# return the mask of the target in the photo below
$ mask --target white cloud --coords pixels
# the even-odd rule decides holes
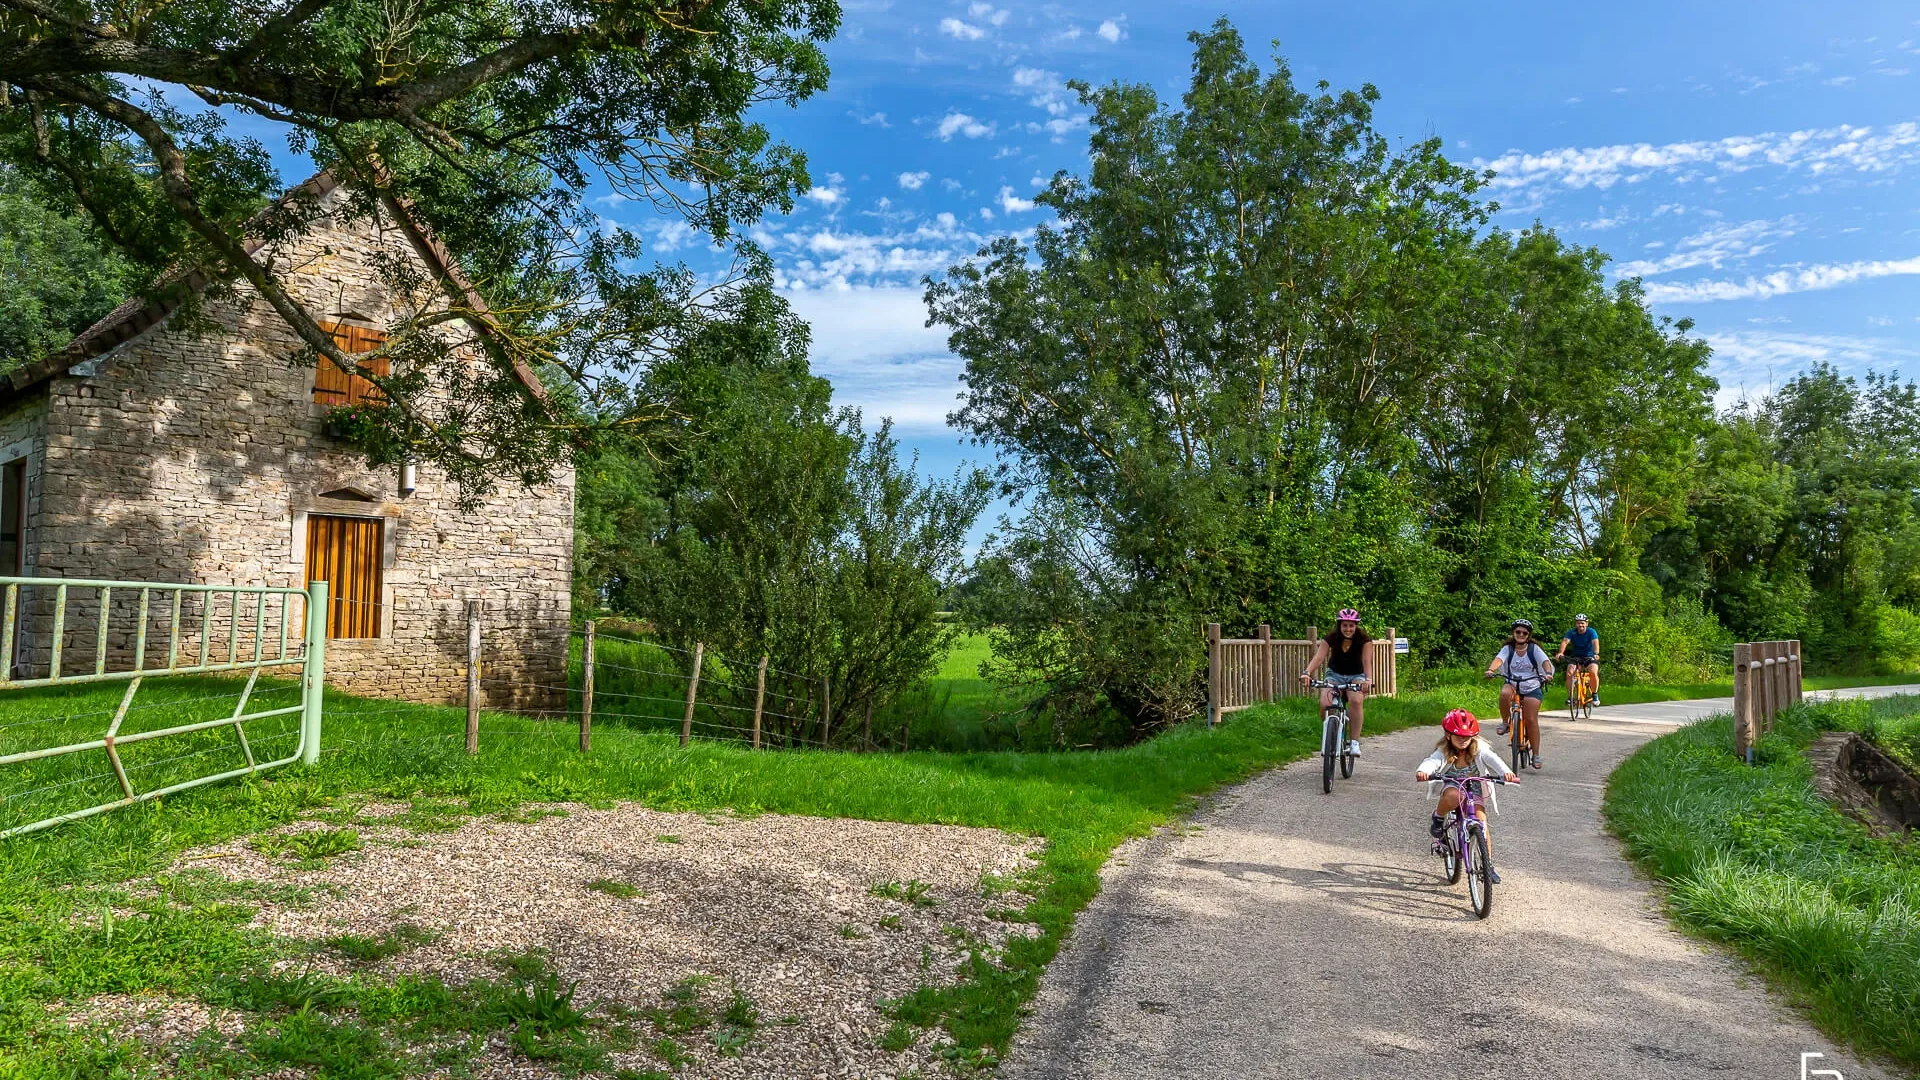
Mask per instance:
[[[1843,87],[1857,80],[1855,76],[1843,76],[1834,77],[1826,80],[1826,85],[1836,87]]]
[[[1012,77],[1014,87],[1028,89],[1050,87],[1058,81],[1058,75],[1042,68],[1016,67]]]
[[[1123,14],[1116,19],[1107,19],[1100,24],[1096,32],[1099,37],[1110,43],[1116,43],[1126,36],[1124,25],[1126,18]]]
[[[988,221],[992,221],[995,216],[992,210],[986,207],[981,207],[978,212],[980,217],[984,220]]]
[[[977,41],[984,37],[986,32],[983,28],[964,22],[956,18],[949,17],[941,20],[939,27],[942,32],[959,40],[968,41]]]
[[[985,20],[991,25],[997,27],[1003,26],[1009,17],[1009,12],[1005,9],[995,9],[991,3],[981,2],[974,2],[969,7],[968,12],[971,17]]]
[[[919,190],[930,176],[925,170],[916,172],[904,172],[898,175],[898,183],[901,188],[907,190]]]
[[[1474,159],[1475,167],[1496,170],[1495,189],[1514,189],[1552,185],[1574,188],[1596,187],[1605,190],[1616,184],[1638,182],[1656,174],[1690,178],[1742,172],[1768,166],[1805,171],[1816,176],[1838,171],[1873,173],[1893,172],[1920,160],[1920,123],[1906,122],[1880,129],[1847,125],[1832,128],[1731,137],[1718,140],[1671,143],[1657,146],[1645,143],[1583,148],[1569,147],[1534,153],[1512,150],[1492,160]]]
[[[826,206],[832,206],[841,202],[844,198],[844,193],[840,189],[815,185],[806,194],[807,198]]]
[[[813,327],[810,359],[814,372],[831,380],[836,405],[859,407],[870,423],[890,416],[901,433],[945,433],[945,415],[957,407],[963,363],[948,351],[946,329],[927,326],[922,289],[915,284],[868,287],[787,290],[785,294],[795,311]]]
[[[1648,300],[1660,303],[1702,303],[1726,300],[1765,299],[1780,295],[1833,288],[1853,282],[1891,276],[1920,275],[1920,256],[1911,259],[1866,261],[1835,265],[1821,265],[1781,270],[1759,277],[1748,277],[1741,281],[1699,281],[1688,283],[1656,283],[1646,287]]]
[[[1004,186],[1000,189],[998,200],[1000,206],[1004,212],[1009,214],[1030,211],[1036,204],[1031,200],[1018,197],[1011,186]]]
[[[1724,408],[1744,396],[1765,394],[1794,375],[1819,363],[1828,363],[1844,371],[1860,371],[1872,368],[1884,370],[1912,361],[1920,352],[1907,344],[1893,339],[1764,330],[1747,330],[1704,335],[1714,354],[1710,369],[1722,386],[1716,402]]]
[[[1757,220],[1736,224],[1718,224],[1676,242],[1672,252],[1657,260],[1635,260],[1618,265],[1614,272],[1621,276],[1649,277],[1700,266],[1720,269],[1727,263],[1753,258],[1772,247],[1771,241],[1792,237],[1796,231],[1793,220],[1789,218],[1778,221]]]
[[[862,126],[876,125],[882,128],[888,128],[892,126],[888,121],[886,112],[876,112],[869,114],[865,114],[855,111],[850,113]]]
[[[675,251],[695,240],[696,232],[692,227],[683,221],[662,222],[654,231],[654,252],[663,254]]]
[[[950,140],[956,133],[972,140],[992,136],[995,132],[995,125],[991,123],[984,123],[967,114],[958,112],[950,112],[940,122],[937,129],[938,137],[944,141]]]
[[[952,212],[941,212],[936,217],[936,222],[941,229],[950,231],[957,228],[957,218]]]

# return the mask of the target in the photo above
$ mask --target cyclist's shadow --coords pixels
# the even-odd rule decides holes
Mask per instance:
[[[1440,862],[1436,856],[1431,870],[1424,872],[1406,867],[1346,862],[1329,862],[1316,869],[1189,858],[1176,861],[1185,868],[1221,874],[1234,880],[1254,884],[1273,882],[1318,891],[1342,902],[1376,913],[1427,920],[1452,922],[1471,918],[1457,886],[1449,886],[1439,874]]]

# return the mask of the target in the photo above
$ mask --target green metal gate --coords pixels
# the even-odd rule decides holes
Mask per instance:
[[[0,754],[0,781],[13,767],[73,755],[102,752],[111,771],[90,779],[113,778],[121,797],[0,830],[3,840],[171,794],[297,762],[316,763],[320,752],[328,583],[315,581],[308,589],[0,576],[5,595],[0,622],[0,705],[8,704],[11,691],[125,681],[126,689],[98,738]],[[247,672],[233,713],[218,718],[122,733],[122,727],[144,682],[172,677]],[[139,791],[122,759],[122,747],[231,726],[242,766]],[[298,714],[297,740],[291,752],[274,760],[258,761],[246,734],[249,721]],[[264,670],[300,668],[299,704],[247,711]],[[68,673],[74,645],[86,647],[88,615],[92,622],[90,670]],[[152,652],[164,636],[164,663],[155,662]],[[164,619],[165,633],[152,633]]]

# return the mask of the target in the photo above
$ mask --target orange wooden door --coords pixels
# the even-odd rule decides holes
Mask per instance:
[[[314,515],[308,516],[307,582],[328,581],[327,633],[329,638],[372,638],[380,636],[380,614],[382,545],[382,523],[381,519]]]

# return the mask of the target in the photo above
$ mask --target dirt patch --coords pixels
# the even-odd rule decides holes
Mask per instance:
[[[766,1021],[736,1057],[694,1037],[680,1040],[693,1063],[681,1076],[873,1078],[946,1074],[947,1066],[931,1045],[937,1033],[921,1032],[914,1046],[891,1051],[880,1048],[891,1022],[881,1004],[927,984],[950,984],[972,941],[996,948],[1032,928],[989,916],[1022,900],[990,897],[982,881],[1030,869],[1041,843],[991,830],[768,815],[752,817],[661,813],[630,804],[603,809],[564,805],[524,809],[516,820],[476,819],[446,831],[411,832],[382,823],[403,818],[384,806],[352,822],[364,847],[320,861],[289,861],[266,836],[190,853],[180,863],[236,879],[321,887],[322,900],[299,907],[262,903],[254,924],[275,933],[319,942],[343,934],[411,942],[399,955],[356,961],[336,948],[318,948],[313,966],[335,973],[434,974],[451,981],[498,976],[501,955],[540,952],[563,981],[578,984],[576,1000],[609,1011],[658,1009],[667,991],[692,977],[722,996],[739,989]],[[497,1044],[483,1053],[479,1076],[544,1076],[546,1071]],[[663,1065],[645,1046],[616,1058],[614,1065],[643,1071]],[[292,836],[316,827],[302,822],[280,832]]]
[[[1816,792],[1881,836],[1920,828],[1920,781],[1868,740],[1852,732],[1828,732],[1811,744],[1806,751],[1814,769]]]

